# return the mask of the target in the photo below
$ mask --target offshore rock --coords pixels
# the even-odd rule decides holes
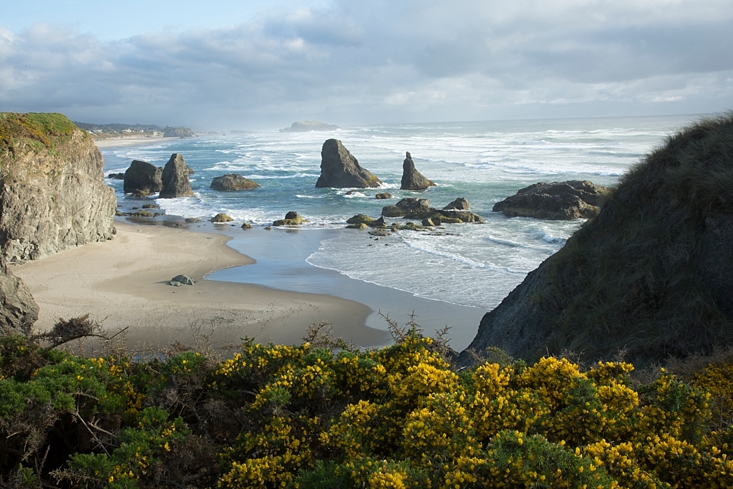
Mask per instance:
[[[39,309],[30,292],[21,279],[15,276],[8,268],[4,258],[0,257],[0,336],[10,333],[17,333],[26,335],[30,334],[33,323],[37,320]]]
[[[382,183],[380,179],[367,170],[361,167],[356,159],[343,145],[340,140],[334,139],[329,139],[324,142],[322,149],[321,174],[315,186],[320,187],[347,188],[360,188],[379,187]]]
[[[295,211],[289,211],[285,216],[285,218],[281,220],[277,220],[273,222],[273,226],[283,226],[296,225],[300,225],[304,222],[307,222]]]
[[[146,162],[138,160],[133,160],[129,168],[125,171],[123,179],[124,179],[123,187],[124,193],[133,193],[137,195],[147,195],[157,193],[161,191],[163,187],[162,178],[163,169]]]
[[[188,176],[189,171],[183,156],[179,154],[172,154],[165,166],[162,173],[162,179],[163,187],[159,194],[159,198],[165,198],[188,197],[194,195],[192,189]]]
[[[39,258],[87,243],[112,239],[114,232],[113,220],[116,208],[116,200],[113,189],[104,183],[102,155],[89,135],[75,126],[68,118],[59,114],[31,114],[1,113],[0,118],[0,253],[8,261],[20,261]]]
[[[227,174],[222,176],[216,177],[212,180],[210,187],[215,190],[222,191],[232,191],[249,190],[261,187],[255,182],[244,177],[238,174]]]
[[[467,210],[442,210],[430,207],[428,199],[406,198],[400,200],[395,206],[385,206],[382,210],[382,215],[388,217],[402,217],[408,219],[436,219],[442,223],[483,223],[483,219],[479,215]]]
[[[408,215],[414,216],[412,218],[417,214],[430,213],[430,204],[428,199],[408,198],[403,198],[393,206],[385,206],[382,210],[382,215],[388,217],[404,217]]]
[[[459,197],[449,204],[442,209],[445,210],[470,210],[470,205],[468,201],[464,197]]]
[[[401,181],[401,190],[423,190],[431,186],[435,186],[435,184],[421,174],[416,168],[409,152],[406,152],[406,157],[403,163],[403,173]]]
[[[382,193],[377,193],[375,196],[376,199],[380,200],[391,199],[392,197],[392,195],[390,193],[386,192]]]
[[[219,213],[215,215],[215,216],[211,218],[210,222],[215,223],[225,223],[233,221],[233,218],[226,214],[222,213]]]
[[[559,220],[570,220],[580,218],[592,218],[598,215],[601,199],[611,193],[609,188],[586,181],[565,181],[567,182],[538,183],[522,189],[515,195],[495,204],[493,210],[497,212],[502,212],[508,217],[531,217],[540,219]]]

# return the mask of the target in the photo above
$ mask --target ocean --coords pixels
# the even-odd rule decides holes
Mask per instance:
[[[433,309],[447,312],[436,321],[443,323],[458,310],[468,314],[456,335],[455,348],[465,347],[475,333],[482,314],[494,308],[531,271],[560,248],[583,221],[550,221],[508,217],[492,211],[493,204],[536,182],[583,180],[612,187],[628,169],[669,135],[700,116],[657,117],[610,118],[378,125],[344,128],[330,132],[284,133],[273,131],[230,134],[211,134],[189,139],[173,139],[144,146],[103,148],[106,174],[124,172],[135,158],[163,167],[172,153],[180,153],[195,172],[190,178],[195,197],[154,200],[169,215],[208,220],[218,212],[233,216],[237,225],[219,228],[234,238],[229,245],[255,259],[258,265],[213,272],[207,279],[255,283],[280,289],[336,295],[368,304],[372,309],[385,311],[377,301],[393,303],[401,320],[412,307],[419,308],[429,302]],[[484,217],[485,224],[452,224],[424,232],[402,231],[378,240],[362,231],[344,229],[346,219],[358,213],[379,217],[382,207],[405,197],[428,198],[432,207],[441,208],[458,197],[466,197],[473,211]],[[327,189],[314,187],[320,173],[320,151],[325,139],[339,138],[361,164],[385,182],[379,189]],[[421,192],[399,190],[405,152],[410,152],[418,170],[438,185]],[[218,192],[209,188],[213,177],[236,172],[259,183],[262,188],[239,192]],[[264,232],[264,227],[293,209],[309,221],[298,231],[279,229]],[[116,191],[121,210],[141,205],[139,200],[124,197],[121,180],[106,180]],[[249,232],[238,229],[245,220],[257,228]],[[379,191],[393,194],[390,200],[374,199]],[[367,292],[380,286],[382,295]]]

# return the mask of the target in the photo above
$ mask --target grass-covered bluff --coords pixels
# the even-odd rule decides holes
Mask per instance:
[[[230,359],[216,362],[195,351],[180,351],[145,361],[134,361],[118,352],[92,359],[42,347],[23,336],[0,338],[0,483],[5,487],[143,488],[164,487],[273,488],[400,488],[571,487],[575,488],[666,487],[724,488],[733,486],[733,365],[729,358],[698,370],[683,380],[661,369],[644,381],[632,380],[633,365],[625,363],[599,363],[585,370],[567,359],[550,357],[531,365],[494,353],[497,362],[485,361],[473,368],[455,371],[443,357],[441,344],[423,336],[415,326],[407,330],[395,329],[395,345],[365,352],[327,341],[315,334],[300,346],[261,345],[247,339]]]

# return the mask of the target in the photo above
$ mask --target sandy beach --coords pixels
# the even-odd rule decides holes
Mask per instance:
[[[126,147],[153,144],[165,141],[172,141],[179,138],[164,137],[160,136],[161,137],[136,137],[110,138],[94,140],[94,141],[98,148]]]
[[[60,318],[69,318],[88,314],[112,333],[128,328],[126,334],[128,347],[165,347],[177,341],[191,345],[194,332],[211,333],[213,346],[218,347],[237,342],[244,336],[254,337],[258,342],[299,343],[311,324],[328,320],[332,325],[334,334],[364,347],[385,345],[390,340],[385,331],[364,326],[366,319],[372,312],[369,307],[354,301],[323,295],[283,291],[257,285],[203,280],[205,275],[216,270],[253,263],[251,259],[226,245],[229,237],[219,234],[208,234],[161,226],[141,226],[117,221],[117,234],[112,241],[88,244],[35,261],[12,267],[13,272],[27,284],[40,308],[40,316],[36,326],[40,331],[49,328]],[[173,287],[167,282],[177,274],[185,274],[197,281],[194,286]]]

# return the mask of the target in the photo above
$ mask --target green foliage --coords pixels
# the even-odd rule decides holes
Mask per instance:
[[[662,370],[652,381],[636,386],[629,380],[633,367],[623,362],[600,363],[585,371],[569,360],[549,357],[529,365],[497,353],[503,364],[488,362],[456,374],[430,338],[423,338],[417,327],[396,330],[397,343],[378,350],[343,349],[337,352],[307,343],[299,346],[261,345],[247,339],[236,354],[217,365],[191,351],[134,362],[124,358],[83,358],[66,353],[35,350],[16,337],[1,340],[3,358],[0,385],[0,484],[26,479],[26,486],[54,485],[77,488],[217,487],[221,488],[410,487],[456,488],[505,487],[730,487],[733,483],[733,432],[729,423],[721,425],[711,410],[719,391],[706,392],[703,385],[722,386],[719,373],[728,371],[720,364],[715,371],[700,370],[696,387]],[[37,367],[28,375],[16,367],[33,359]]]
[[[587,222],[547,264],[544,283],[539,287],[535,300],[539,317],[553,318],[544,327],[547,340],[527,358],[534,360],[547,352],[581,351],[589,358],[610,358],[619,351],[624,351],[627,358],[638,364],[662,361],[671,355],[683,357],[696,352],[710,352],[716,345],[733,345],[733,329],[730,318],[722,312],[702,273],[705,257],[700,245],[712,218],[733,213],[733,113],[718,118],[704,120],[675,134],[625,175],[596,218]]]
[[[0,114],[0,154],[12,148],[18,143],[25,143],[37,149],[44,147],[50,149],[61,142],[66,141],[77,128],[73,122],[63,115],[54,113],[28,113],[24,114],[4,112]]]

